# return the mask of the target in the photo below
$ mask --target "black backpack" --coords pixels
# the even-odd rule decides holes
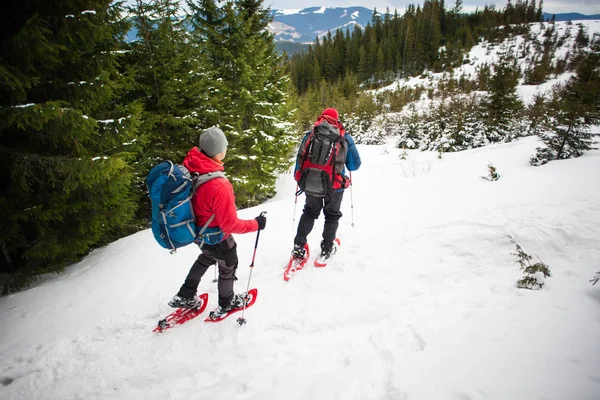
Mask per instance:
[[[346,178],[342,175],[347,153],[347,143],[339,126],[335,125],[324,119],[319,124],[315,125],[298,152],[297,161],[300,167],[295,176],[301,191],[314,196],[325,196],[343,187],[347,187]]]

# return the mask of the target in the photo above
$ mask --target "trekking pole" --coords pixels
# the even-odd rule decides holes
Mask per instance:
[[[295,221],[296,213],[298,198],[298,184],[296,185],[295,196],[295,201],[293,214],[293,218],[292,231],[294,231]]]
[[[354,221],[354,212],[353,197],[353,193],[352,186],[353,188],[352,177],[352,173],[351,171],[349,172],[350,176],[350,184],[351,202],[351,226],[353,227],[355,226]]]
[[[244,317],[244,315],[246,307],[248,300],[248,295],[252,273],[254,265],[255,257],[257,249],[260,233],[260,228],[257,232],[256,240],[252,259],[250,266],[250,271],[247,288],[246,292],[246,296],[242,313],[241,317],[238,318],[237,321],[240,326],[246,323],[247,321]],[[260,212],[260,216],[264,216],[266,213],[266,211]]]
[[[217,275],[218,264],[214,264],[215,267],[214,272],[215,270],[214,278],[212,282],[214,283],[218,282]]]

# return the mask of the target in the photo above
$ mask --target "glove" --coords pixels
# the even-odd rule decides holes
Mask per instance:
[[[259,230],[263,230],[266,226],[266,217],[261,215],[262,216],[258,216],[254,219],[258,222],[258,228]]]

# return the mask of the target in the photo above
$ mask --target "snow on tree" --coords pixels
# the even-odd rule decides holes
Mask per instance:
[[[545,148],[538,148],[536,154],[531,158],[530,163],[535,166],[542,165],[552,160],[566,159],[581,156],[584,152],[593,149],[594,140],[590,129],[590,125],[600,120],[600,70],[598,66],[600,59],[600,40],[596,38],[589,53],[583,59],[577,69],[577,74],[563,87],[555,86],[546,105],[546,113],[539,123],[539,136],[546,146]]]
[[[260,0],[240,0],[221,4],[210,0],[188,1],[195,40],[201,48],[207,67],[211,69],[215,94],[214,99],[216,111],[213,122],[223,129],[229,140],[228,165],[227,171],[231,174],[239,206],[246,206],[258,204],[275,194],[275,173],[284,169],[289,163],[292,150],[297,144],[292,123],[293,118],[289,103],[290,81],[282,64],[280,55],[276,54],[273,36],[267,28],[272,19]]]
[[[84,1],[51,1],[51,6],[40,8],[37,13],[16,15],[13,35],[3,40],[0,74],[0,115],[3,122],[0,128],[0,167],[3,172],[0,201],[0,243],[3,249],[0,271],[11,273],[16,280],[3,283],[3,291],[15,289],[42,273],[56,271],[90,251],[93,246],[105,243],[127,230],[135,211],[135,201],[131,193],[132,169],[126,164],[127,144],[136,138],[140,107],[115,101],[123,95],[124,77],[118,72],[119,40],[125,32],[119,6],[108,0]]]
[[[525,289],[536,290],[543,288],[546,277],[551,277],[551,273],[549,267],[538,258],[538,262],[531,264],[532,256],[526,254],[520,245],[509,235],[507,235],[511,243],[516,246],[516,253],[510,253],[516,259],[515,261],[523,271],[523,275],[517,282],[517,287]]]

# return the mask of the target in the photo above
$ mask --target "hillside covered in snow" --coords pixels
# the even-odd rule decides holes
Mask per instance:
[[[353,191],[345,194],[339,231],[342,249],[327,268],[306,267],[286,283],[281,277],[293,240],[294,181],[291,175],[281,175],[277,199],[239,213],[245,219],[267,210],[268,224],[260,238],[250,286],[258,288],[258,302],[244,314],[249,323],[241,327],[232,319],[209,325],[200,318],[162,334],[151,333],[158,320],[170,311],[166,303],[177,290],[199,251],[191,245],[173,255],[158,246],[148,229],[97,250],[60,276],[53,276],[25,291],[1,298],[0,391],[1,399],[162,399],[166,398],[255,399],[507,399],[594,400],[600,391],[600,287],[588,283],[600,264],[600,150],[593,151],[580,158],[531,168],[526,161],[539,143],[534,137],[517,141],[438,157],[435,153],[410,151],[405,161],[394,144],[359,146],[364,166],[354,174]],[[524,275],[512,254],[517,250],[506,235],[511,235],[526,253],[543,261],[552,271],[541,290],[517,289],[516,282]],[[237,235],[240,264],[236,291],[246,290],[255,234]],[[211,268],[199,288],[209,293],[209,310],[216,305],[216,289]],[[319,219],[308,241],[317,250],[323,222]],[[484,180],[489,162],[494,164],[502,178],[495,182]]]
[[[600,20],[589,21],[546,23],[533,23],[515,29],[524,31],[511,34],[506,39],[493,41],[483,40],[464,53],[460,66],[441,72],[426,71],[419,75],[395,80],[393,83],[367,92],[384,109],[389,109],[391,103],[402,97],[415,99],[407,101],[400,111],[372,114],[372,120],[366,122],[363,116],[349,116],[348,125],[362,143],[378,143],[391,135],[396,136],[400,147],[425,149],[436,151],[454,151],[483,146],[490,143],[508,141],[518,137],[540,134],[539,118],[554,119],[557,111],[552,111],[551,103],[566,86],[576,80],[576,66],[586,54],[598,54],[598,44],[600,40]],[[488,126],[485,122],[491,112],[498,114]],[[579,90],[597,92],[593,85],[586,89],[583,82]],[[590,70],[590,79],[599,74]],[[498,119],[504,120],[500,125]]]
[[[258,289],[257,302],[244,313],[247,324],[240,326],[234,316],[215,324],[203,320],[217,304],[216,268],[211,267],[201,281],[199,291],[208,294],[208,307],[202,316],[164,333],[153,333],[158,321],[173,310],[166,303],[175,295],[200,251],[192,244],[173,254],[159,246],[148,228],[96,249],[60,274],[48,274],[24,290],[0,298],[0,400],[166,399],[407,400],[597,400],[600,396],[600,284],[591,285],[600,275],[600,124],[582,123],[592,147],[573,157],[532,167],[531,158],[547,143],[541,129],[560,117],[530,112],[540,102],[550,111],[557,85],[567,85],[577,72],[566,67],[591,50],[600,31],[600,20],[533,24],[501,41],[482,40],[463,54],[461,64],[441,72],[427,72],[359,93],[360,99],[369,99],[350,112],[339,106],[345,126],[357,141],[363,166],[352,174],[353,185],[345,191],[339,228],[340,250],[325,268],[313,267],[321,239],[323,216],[317,220],[308,241],[312,254],[308,264],[289,281],[282,279],[305,198],[295,196],[297,188],[291,170],[276,175],[276,196],[256,206],[237,210],[240,218],[251,219],[265,211],[268,225],[260,234],[235,235],[239,260],[235,290]],[[513,118],[521,125],[499,126],[511,135],[495,138],[469,118],[480,115],[479,101],[489,101],[488,84],[503,67],[503,60],[510,60],[509,80],[519,114]],[[297,12],[277,11],[280,17],[329,13],[330,8],[319,7]],[[268,82],[244,93],[280,92],[276,84]],[[244,156],[231,150],[224,162],[227,171]],[[365,17],[361,11],[340,16],[340,25]],[[473,134],[459,148],[453,131]],[[307,34],[279,25],[295,41]],[[169,74],[155,75],[153,64],[150,76],[167,76],[167,83],[180,82]],[[208,91],[198,89],[190,99],[201,99]],[[33,113],[41,107],[28,103],[21,107]],[[168,95],[191,89],[183,83]],[[457,126],[454,111],[468,124]],[[274,119],[267,109],[259,114],[266,120]],[[246,70],[259,70],[260,60]],[[240,135],[228,130],[228,139]],[[115,173],[114,180],[129,171]]]

